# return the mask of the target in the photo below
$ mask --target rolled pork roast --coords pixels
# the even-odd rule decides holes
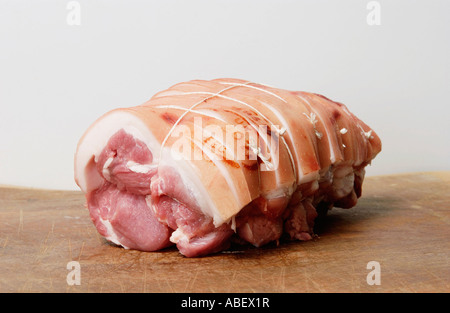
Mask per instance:
[[[175,244],[185,257],[202,256],[228,249],[231,243],[250,244],[258,247],[283,240],[310,240],[314,235],[314,222],[319,213],[324,214],[333,207],[349,208],[354,206],[361,195],[365,169],[381,150],[381,140],[374,131],[349,111],[346,106],[318,94],[285,90],[237,79],[218,79],[210,81],[195,80],[177,84],[155,95],[147,102],[139,106],[115,109],[102,116],[90,126],[80,140],[75,155],[75,181],[85,194],[90,215],[99,233],[108,240],[127,249],[146,251],[156,251]]]

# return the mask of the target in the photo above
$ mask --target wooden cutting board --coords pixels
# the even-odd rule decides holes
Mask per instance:
[[[316,232],[318,237],[308,242],[285,242],[276,247],[272,245],[262,248],[244,247],[202,258],[185,258],[174,248],[152,253],[127,250],[107,243],[95,230],[84,204],[84,197],[80,192],[39,190],[4,187],[0,188],[0,292],[450,292],[450,172],[434,172],[372,177],[367,178],[363,187],[363,196],[356,207],[348,210],[334,208],[326,218],[317,222]],[[79,285],[69,285],[66,278],[73,268],[67,266],[72,260],[79,263]],[[372,276],[374,268],[366,266],[373,260],[379,263],[379,276]],[[368,285],[368,278],[380,277],[380,285]]]

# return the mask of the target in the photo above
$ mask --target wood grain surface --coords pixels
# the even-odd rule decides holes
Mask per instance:
[[[90,219],[82,193],[73,191],[54,191],[4,187],[0,187],[0,292],[278,292],[450,292],[450,172],[433,172],[371,177],[367,178],[363,187],[363,195],[356,207],[346,210],[334,208],[325,219],[317,221],[315,232],[319,235],[310,242],[282,242],[278,247],[271,245],[263,248],[235,247],[229,251],[201,258],[184,258],[174,247],[158,252],[148,253],[124,249],[108,243],[98,234]],[[368,285],[366,278],[370,271],[367,267],[369,261],[379,261],[381,272],[381,285]],[[68,285],[66,278],[69,273],[67,266],[69,261],[79,261],[81,277],[80,285]]]

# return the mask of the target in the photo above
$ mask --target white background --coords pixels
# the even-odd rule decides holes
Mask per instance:
[[[81,1],[81,26],[67,25],[67,1],[57,0],[49,1],[0,0],[0,184],[59,189],[78,189],[73,180],[73,157],[78,140],[89,125],[102,114],[114,108],[141,104],[155,93],[181,81],[225,77],[240,78],[288,89],[315,92],[344,103],[380,135],[384,148],[368,170],[368,176],[416,171],[450,170],[450,94],[450,1],[426,0],[421,1],[401,0],[381,1],[381,26],[369,26],[366,21],[369,11],[365,0],[310,0],[306,1],[230,0],[127,1],[99,0]]]

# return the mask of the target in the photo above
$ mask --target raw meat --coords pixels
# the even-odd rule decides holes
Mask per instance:
[[[314,236],[314,221],[319,213],[325,213],[334,206],[345,208],[353,207],[361,195],[365,169],[381,150],[381,141],[374,131],[350,112],[345,105],[314,93],[289,91],[237,79],[217,79],[210,81],[195,80],[178,84],[153,96],[150,100],[139,106],[114,110],[101,117],[88,129],[79,142],[75,157],[75,180],[85,194],[91,217],[100,234],[116,244],[131,249],[154,251],[176,244],[180,252],[187,257],[201,256],[227,249],[231,242],[248,243],[258,247],[283,239],[308,240]]]

